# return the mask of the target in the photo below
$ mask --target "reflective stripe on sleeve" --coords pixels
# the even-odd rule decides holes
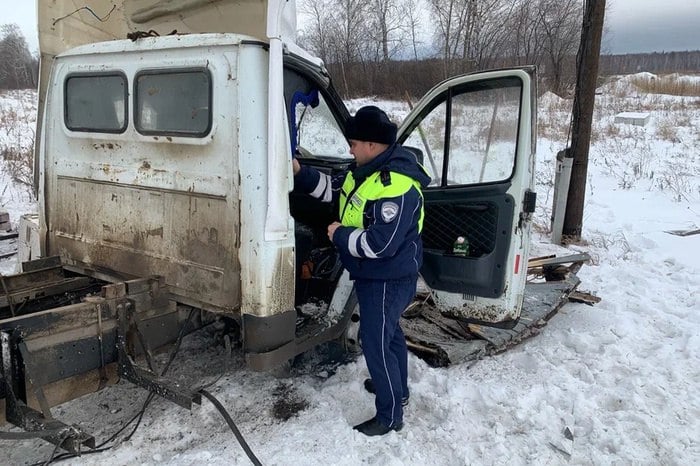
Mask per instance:
[[[324,202],[329,202],[332,198],[332,189],[330,189],[330,175],[322,173],[319,173],[320,177],[318,183],[316,187],[310,194],[313,198],[320,198]]]
[[[350,233],[348,240],[348,248],[349,252],[352,256],[360,258],[361,256],[357,248],[357,241],[360,236],[364,233],[364,230],[360,228],[357,228]]]
[[[369,258],[374,259],[378,257],[371,248],[368,243],[367,238],[366,232],[365,230],[362,234],[360,242],[361,244],[362,251],[364,252],[365,256]]]

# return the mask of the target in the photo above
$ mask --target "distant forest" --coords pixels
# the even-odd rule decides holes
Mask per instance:
[[[644,71],[656,74],[679,73],[687,73],[689,74],[700,73],[700,50],[695,51],[675,52],[642,53],[619,55],[601,55],[600,70],[601,75],[627,74],[631,74]]]
[[[414,99],[423,95],[433,86],[447,77],[480,70],[467,63],[453,63],[454,71],[451,75],[445,76],[443,60],[437,58],[420,60],[392,60],[385,62],[361,63],[330,63],[327,67],[336,87],[344,98],[348,98],[371,95],[402,99],[408,94]],[[646,72],[661,75],[674,73],[689,74],[700,74],[700,50],[698,51],[645,53],[614,55],[602,55],[599,73],[601,77]],[[564,96],[571,94],[575,83],[575,56],[569,56],[563,62],[558,91],[552,84],[552,75],[546,63],[538,65],[539,87],[540,92],[551,91]],[[482,69],[489,69],[527,65],[522,60],[503,58],[488,63]]]

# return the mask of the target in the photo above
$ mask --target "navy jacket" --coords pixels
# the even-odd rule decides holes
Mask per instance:
[[[423,247],[418,228],[418,222],[423,201],[421,195],[414,186],[404,194],[397,197],[381,199],[367,202],[364,211],[364,231],[358,235],[355,227],[340,226],[334,233],[333,242],[340,254],[341,261],[350,274],[350,279],[394,279],[416,276],[422,264]],[[358,186],[369,176],[376,172],[384,170],[403,174],[419,182],[422,187],[426,187],[430,182],[430,178],[416,160],[414,155],[399,145],[394,144],[366,165],[358,167],[353,163],[350,168]],[[295,177],[295,184],[298,190],[309,194],[325,202],[332,202],[338,199],[346,173],[332,177],[313,168],[301,165],[301,170]],[[393,203],[394,209],[389,209],[394,215],[389,218],[382,214],[382,205],[387,202]]]

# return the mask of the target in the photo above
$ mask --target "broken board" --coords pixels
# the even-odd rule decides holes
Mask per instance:
[[[9,257],[17,253],[18,245],[18,233],[15,231],[0,231],[0,259],[4,258]]]
[[[484,356],[499,353],[538,333],[568,300],[570,294],[574,292],[580,281],[575,274],[570,274],[566,279],[559,281],[527,284],[520,318],[512,329],[504,329],[464,323],[443,315],[433,306],[423,304],[419,312],[412,313],[415,317],[401,319],[401,326],[404,332],[409,349],[433,367],[445,367],[449,365],[478,359]]]

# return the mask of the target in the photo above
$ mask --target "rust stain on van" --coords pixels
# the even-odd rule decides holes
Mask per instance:
[[[148,230],[145,232],[147,236],[158,236],[162,238],[163,238],[163,227],[159,227],[159,228]]]

